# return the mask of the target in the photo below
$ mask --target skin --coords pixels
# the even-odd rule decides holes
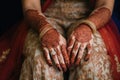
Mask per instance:
[[[51,29],[45,33],[46,34],[42,36],[41,41],[42,48],[45,56],[46,60],[50,66],[54,64],[55,62],[56,67],[60,70],[66,71],[67,70],[67,66],[69,66],[69,57],[67,53],[67,48],[66,44],[67,45],[66,41],[63,36],[59,33],[54,29],[55,28]],[[30,25],[31,26],[39,32],[39,33],[46,27],[53,27],[46,21],[46,17],[42,14],[41,9],[40,0],[23,0],[23,10],[25,17],[26,20]],[[50,25],[48,25],[46,26],[46,24],[48,24]]]
[[[82,25],[76,26],[78,27],[74,29],[70,36],[69,36],[67,41],[68,45],[66,43],[66,39],[59,33],[54,29],[49,30],[42,38],[42,46],[45,56],[46,59],[49,65],[52,65],[53,63],[50,57],[51,55],[54,62],[60,71],[61,70],[66,71],[66,66],[69,66],[69,58],[72,65],[79,65],[80,61],[83,56],[83,53],[85,49],[88,49],[87,56],[86,55],[85,60],[88,60],[90,56],[92,50],[92,46],[93,40],[92,42],[93,36],[93,34],[91,29],[88,25],[84,24],[80,24]],[[87,19],[91,21],[95,24],[97,29],[101,28],[102,27],[107,23],[111,16],[113,8],[114,0],[96,0],[96,3],[95,8],[92,12],[88,17]],[[35,14],[39,16],[40,15],[45,17],[41,10],[40,0],[22,0],[23,8],[23,13],[25,14],[27,10],[31,9],[33,10],[37,10],[38,14]],[[40,26],[32,27],[39,31],[40,33]],[[53,35],[57,37],[52,37]],[[53,26],[51,25],[50,25],[51,27]],[[66,49],[67,47],[67,51]],[[68,56],[67,54],[68,52]]]
[[[92,49],[92,45],[93,41],[92,40],[93,36],[92,38],[93,34],[91,29],[88,25],[84,24],[79,25],[77,28],[75,28],[71,34],[68,39],[68,48],[67,46],[68,53],[70,57],[71,66],[72,65],[76,65],[76,66],[80,64],[80,61],[83,56],[84,50],[86,49],[88,50],[87,54],[85,58],[85,60],[88,60],[90,56]],[[102,27],[107,23],[111,16],[113,8],[114,0],[96,0],[96,3],[95,8],[92,12],[88,17],[87,20],[91,21],[92,22],[96,25],[96,29],[100,29]]]

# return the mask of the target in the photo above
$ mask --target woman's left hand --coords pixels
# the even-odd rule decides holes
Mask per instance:
[[[83,57],[83,54],[86,48],[87,48],[87,54],[84,59],[87,60],[88,60],[92,49],[92,30],[87,25],[83,24],[80,25],[74,29],[74,30],[70,36],[68,38],[68,48],[67,46],[69,57],[70,55],[70,59],[71,65],[76,64],[74,65],[79,65],[80,62],[82,57]]]

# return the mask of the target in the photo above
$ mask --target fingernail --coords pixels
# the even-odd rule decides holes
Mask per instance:
[[[76,64],[74,65],[79,66],[80,62],[80,61],[74,63]]]
[[[70,67],[74,66],[73,62],[72,64],[71,62]]]
[[[64,72],[66,72],[67,68],[65,64],[61,64],[61,66]]]
[[[90,59],[87,57],[83,60],[88,61]]]
[[[49,64],[49,66],[54,66],[51,64]]]
[[[87,55],[84,59],[86,61],[88,61],[90,56],[91,55]]]
[[[59,71],[62,71],[62,69],[58,63],[57,66],[57,67]]]
[[[48,62],[49,66],[53,66],[52,62],[48,61],[50,62]]]
[[[71,62],[69,63],[73,64],[74,63],[74,59],[71,59]]]
[[[70,68],[70,64],[68,62],[67,67],[68,68]]]
[[[66,72],[67,70],[67,68],[63,68],[63,71]]]

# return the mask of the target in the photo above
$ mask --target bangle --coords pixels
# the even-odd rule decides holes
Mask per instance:
[[[97,31],[96,27],[94,23],[88,20],[82,20],[79,22],[79,26],[81,24],[86,24],[87,25],[92,29],[93,33],[96,33]]]
[[[47,24],[43,27],[46,27],[42,30],[41,31],[39,35],[40,40],[44,35],[45,33],[52,29],[54,29],[53,26],[52,28],[50,24]]]
[[[68,28],[67,36],[69,36],[75,28],[79,26],[80,24],[84,24],[88,25],[88,28],[89,26],[94,34],[98,31],[97,30],[96,27],[94,23],[88,20],[79,20],[81,21],[77,21],[74,25],[73,23],[69,29]]]

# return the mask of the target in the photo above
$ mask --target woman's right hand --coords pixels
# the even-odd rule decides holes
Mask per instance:
[[[61,70],[66,71],[67,69],[68,64],[69,66],[69,59],[66,48],[66,41],[63,36],[59,33],[58,33],[56,29],[52,28],[54,29],[51,29],[44,34],[41,38],[41,43],[44,54],[47,61],[49,65],[51,65],[55,64],[58,69]]]
[[[46,17],[41,13],[37,10],[36,10],[31,9],[27,10],[25,14],[26,20],[34,29],[40,33],[40,38],[43,51],[44,51],[45,57],[49,65],[52,65],[54,62],[55,64],[58,68],[60,70],[66,71],[67,67],[66,69],[66,65],[69,65],[69,59],[66,48],[66,41],[61,34],[57,32],[54,28],[52,28],[51,24],[48,23]]]

